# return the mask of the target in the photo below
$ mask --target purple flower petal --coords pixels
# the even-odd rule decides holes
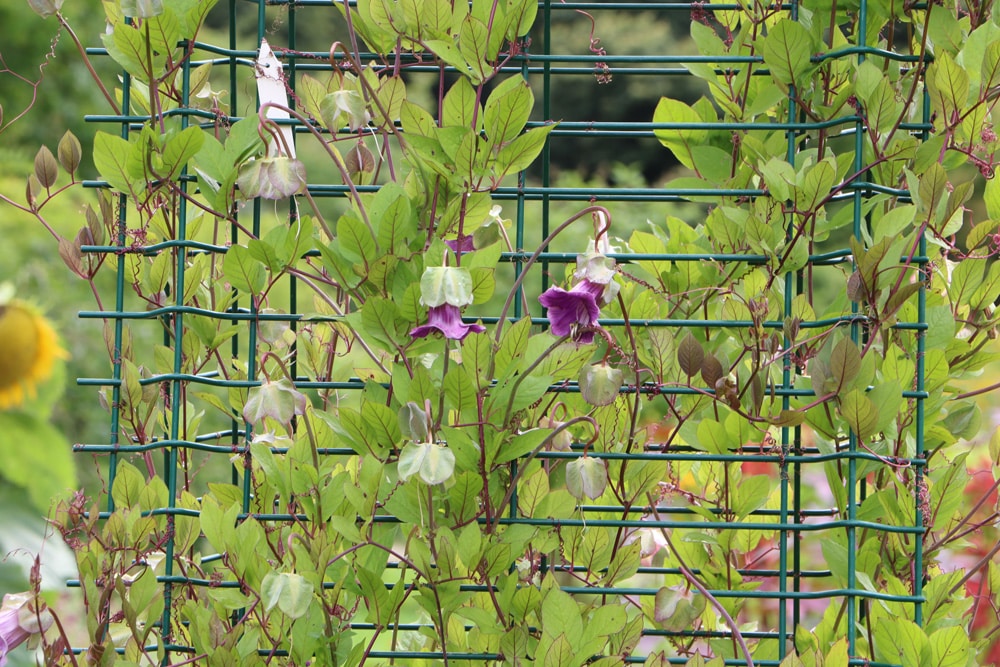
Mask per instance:
[[[414,338],[422,338],[434,332],[439,332],[449,339],[456,340],[462,340],[471,333],[484,333],[486,328],[478,324],[467,324],[462,321],[460,308],[447,303],[440,306],[430,307],[428,314],[428,323],[417,327],[411,330],[410,335]]]
[[[448,239],[443,242],[453,251],[465,253],[474,251],[476,249],[474,243],[474,237],[470,235],[464,235],[456,239]]]
[[[539,297],[539,302],[547,308],[552,333],[557,336],[570,335],[575,326],[593,326],[601,313],[597,301],[606,286],[583,280],[568,291],[558,287],[551,287]],[[582,332],[577,340],[583,343],[592,342],[594,332]]]

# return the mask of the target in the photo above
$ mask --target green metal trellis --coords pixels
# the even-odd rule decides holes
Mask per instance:
[[[762,583],[757,591],[711,590],[716,599],[751,599],[760,611],[755,628],[742,634],[770,648],[757,665],[779,665],[805,619],[817,620],[807,604],[844,605],[849,655],[856,655],[864,600],[905,604],[916,624],[922,623],[922,580],[915,576],[911,595],[895,595],[870,589],[856,576],[859,531],[912,536],[913,571],[922,572],[923,517],[919,503],[914,505],[912,525],[895,525],[859,517],[867,489],[858,462],[885,464],[885,459],[860,447],[853,433],[845,447],[823,452],[807,440],[800,427],[779,427],[774,449],[712,455],[681,446],[662,449],[654,442],[642,453],[594,452],[589,455],[606,460],[772,464],[780,471],[777,507],[761,507],[742,520],[716,521],[711,528],[727,531],[778,531],[776,563],[744,563],[738,573]],[[302,302],[295,279],[288,282],[288,314],[259,312],[245,296],[226,310],[190,306],[183,279],[196,255],[223,256],[230,244],[245,243],[248,235],[233,225],[229,238],[210,243],[188,237],[192,205],[182,202],[175,236],[150,245],[127,235],[127,206],[120,206],[121,235],[110,245],[85,247],[88,252],[117,255],[117,288],[111,310],[81,312],[84,320],[106,320],[116,350],[122,350],[138,331],[159,332],[172,352],[172,372],[155,373],[139,381],[143,386],[158,386],[168,406],[182,406],[188,391],[239,391],[260,385],[260,327],[273,322],[288,322],[293,329],[308,322],[312,305]],[[691,77],[685,66],[697,61],[731,69],[761,64],[760,57],[679,55],[634,56],[564,53],[571,47],[551,41],[554,18],[569,20],[581,10],[593,14],[599,27],[603,13],[658,12],[678,23],[698,11],[740,10],[741,5],[679,2],[556,2],[541,0],[534,39],[525,54],[513,57],[504,69],[524,75],[540,94],[541,119],[553,114],[552,85],[560,77],[591,81],[596,67],[606,62],[617,81],[641,77],[656,82],[666,95],[677,77]],[[260,38],[266,38],[280,51],[291,91],[303,72],[329,71],[328,53],[302,50],[296,35],[315,12],[337,12],[326,0],[245,3],[229,0],[227,8],[229,41],[226,46],[198,42],[182,71],[186,93],[192,69],[207,62],[228,78],[228,101],[234,118],[254,109],[247,83]],[[111,411],[108,442],[79,445],[76,450],[106,457],[110,486],[120,459],[147,455],[166,481],[168,504],[149,510],[169,521],[199,513],[179,504],[185,469],[199,456],[212,472],[246,447],[245,424],[235,420],[227,427],[184,436],[181,409],[171,411],[161,436],[143,444],[120,440],[123,366],[118,359],[111,377],[81,379],[83,385],[108,388]],[[614,203],[616,214],[627,218],[631,206],[644,202],[667,206],[700,201],[708,195],[753,199],[768,195],[760,186],[708,191],[689,187],[595,188],[557,187],[547,149],[538,170],[492,193],[514,216],[516,251],[502,254],[515,273],[553,227],[553,209],[563,203]],[[788,116],[763,126],[752,123],[669,123],[606,121],[600,118],[565,118],[548,141],[570,144],[583,135],[613,144],[619,138],[655,143],[655,130],[706,129],[746,132],[781,130],[787,137],[785,158],[794,165],[802,133],[829,128],[854,141],[852,171],[859,176],[834,200],[853,209],[853,236],[862,239],[866,201],[879,193],[906,198],[908,193],[867,182],[863,152],[864,117],[858,113],[818,122],[798,117],[791,103]],[[238,330],[228,352],[245,364],[247,380],[227,379],[217,373],[194,376],[183,371],[184,340],[195,317],[228,322]],[[625,530],[655,526],[671,529],[691,528],[692,509],[664,503],[650,519],[648,508],[584,504],[578,517],[557,522],[561,528],[586,527]],[[166,253],[173,259],[177,288],[153,309],[140,308],[127,295],[129,254],[152,257]],[[914,385],[902,395],[916,404],[916,442],[913,457],[895,462],[911,466],[919,488],[925,462],[923,447],[925,298],[922,289],[915,297],[917,320],[894,325],[914,341],[916,365]],[[164,544],[165,570],[158,580],[166,603],[159,631],[167,638],[178,619],[170,603],[189,586],[237,587],[236,582],[216,582],[175,568],[172,537]],[[640,567],[635,584],[625,587],[561,586],[569,594],[647,598],[658,594],[657,578],[680,574],[679,566],[652,561]],[[644,261],[759,266],[770,261],[760,254],[615,253],[620,264]],[[665,636],[704,642],[732,637],[725,629],[669,629],[646,624],[641,643],[623,662],[640,665]],[[830,460],[844,463],[847,513],[813,498],[811,473]],[[751,319],[630,319],[630,326],[683,330],[740,330],[756,325]],[[917,56],[889,52],[864,43],[866,3],[862,0],[857,44],[815,56],[813,60],[879,58],[915,63]],[[839,587],[817,546],[838,530],[846,534],[847,556],[846,582]],[[865,320],[854,303],[853,312],[838,318],[801,321],[803,331],[845,327],[854,342],[864,342]],[[793,298],[804,290],[801,272],[784,275],[784,309],[759,324],[780,333],[794,313]],[[348,397],[366,386],[361,378],[331,381],[304,377],[292,361],[298,389],[335,390]],[[771,390],[788,410],[794,397],[813,396],[786,363],[780,383]],[[544,269],[528,291],[535,295],[547,286],[550,272],[575,260],[575,253],[546,251],[538,255]],[[432,664],[444,657],[435,651],[371,651],[370,657],[405,664]],[[852,254],[846,243],[808,257],[813,268],[851,266]],[[311,174],[309,193],[326,204],[347,196],[347,188]],[[149,120],[148,116],[90,116],[105,128],[117,127],[125,138]],[[216,118],[184,100],[177,112],[183,126],[211,127]],[[261,235],[268,208],[258,200],[240,214],[253,235]],[[234,469],[214,480],[242,486],[243,518],[250,512],[251,481]],[[690,387],[629,387],[622,391],[681,396],[699,393]],[[242,44],[236,19],[256,13],[255,43]],[[901,129],[926,139],[930,112],[925,104],[921,120],[903,124]],[[162,647],[165,663],[192,650],[188,646],[167,641]],[[570,452],[540,452],[542,461],[570,461],[582,455],[579,446]],[[553,525],[550,520],[519,517],[514,509],[500,524]],[[452,659],[487,663],[499,656],[484,654],[451,655]],[[286,43],[270,31],[277,11],[287,33]],[[147,350],[135,350],[135,364],[156,367]],[[398,633],[419,635],[422,623],[398,624]],[[353,448],[322,449],[321,455],[353,457]],[[262,522],[289,522],[295,516],[255,514]],[[554,574],[573,572],[573,563],[544,565]],[[123,109],[131,109],[129,75],[124,75]],[[927,264],[925,241],[921,242],[912,264]],[[795,1],[780,8],[794,19],[799,14]],[[515,299],[513,316],[529,315]],[[625,326],[623,319],[607,319],[606,327]],[[494,312],[480,318],[486,325],[498,321]],[[372,631],[371,624],[354,624],[358,632]],[[882,664],[853,657],[849,664]],[[668,658],[669,664],[685,664],[687,657]],[[737,654],[725,664],[746,664]],[[577,391],[572,384],[551,391]],[[110,497],[105,517],[116,508]],[[547,324],[536,312],[533,323]],[[595,518],[618,513],[619,519]],[[483,590],[470,584],[462,590]]]

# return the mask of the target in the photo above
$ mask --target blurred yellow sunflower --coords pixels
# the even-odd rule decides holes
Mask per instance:
[[[35,397],[35,386],[50,375],[56,359],[67,358],[67,354],[59,345],[57,335],[47,320],[28,304],[15,299],[10,299],[5,302],[0,301],[0,411],[23,404],[26,397]]]

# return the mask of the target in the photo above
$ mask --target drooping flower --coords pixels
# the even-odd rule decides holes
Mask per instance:
[[[51,626],[53,619],[49,611],[43,607],[37,609],[34,595],[30,593],[25,593],[4,594],[2,605],[0,605],[0,667],[6,665],[9,652],[26,641],[44,632]]]
[[[304,415],[309,404],[308,397],[297,390],[289,380],[283,378],[277,381],[265,381],[258,387],[251,389],[243,411],[243,416],[246,421],[253,424],[261,423],[265,417],[269,417],[283,424],[288,424],[296,416]]]
[[[649,559],[661,550],[666,550],[668,545],[661,529],[659,527],[652,527],[632,528],[627,528],[624,533],[623,545],[629,545],[638,541],[640,544],[640,551],[642,559]],[[641,517],[640,521],[645,522],[652,522],[656,520],[652,514]]]
[[[69,356],[59,345],[56,334],[47,320],[27,304],[13,299],[4,303],[0,300],[0,410],[18,406],[24,402],[25,398],[34,396],[36,385],[50,375],[56,360]]]
[[[592,330],[577,331],[582,327],[592,327],[596,324],[600,314],[600,307],[598,301],[602,297],[606,286],[585,279],[568,290],[553,286],[539,296],[539,302],[547,309],[551,332],[557,336],[574,335],[577,342],[587,344],[593,342],[594,334]]]
[[[412,338],[422,338],[436,331],[453,340],[463,340],[470,333],[484,333],[486,328],[478,324],[466,324],[462,321],[461,308],[471,304],[474,300],[471,275],[468,269],[460,267],[427,267],[421,279],[421,304],[428,307],[428,323],[414,328],[409,332]]]
[[[587,252],[577,255],[577,266],[573,274],[576,284],[568,291],[558,287],[551,287],[539,297],[540,303],[547,308],[552,333],[558,336],[573,335],[575,342],[586,344],[591,343],[594,337],[593,328],[597,323],[601,307],[612,302],[618,294],[619,286],[614,279],[616,272],[616,261],[597,250],[607,246],[607,242],[600,244],[591,240]],[[606,239],[606,235],[602,235],[600,239]]]
[[[485,333],[485,327],[478,324],[467,324],[462,321],[460,308],[447,303],[442,305],[431,307],[428,312],[428,323],[414,328],[409,333],[414,338],[423,338],[433,332],[439,332],[449,339],[456,340],[463,340],[469,333]]]

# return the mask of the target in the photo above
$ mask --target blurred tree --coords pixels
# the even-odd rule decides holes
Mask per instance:
[[[42,20],[24,1],[0,3],[0,24],[4,29],[4,38],[0,50],[0,103],[3,107],[3,143],[5,148],[18,147],[33,155],[41,143],[53,140],[53,127],[73,131],[81,140],[85,162],[89,164],[90,140],[96,128],[85,123],[84,114],[104,111],[106,105],[76,51],[76,46],[54,17]],[[100,34],[104,28],[103,13],[94,11],[88,3],[65,3],[63,10],[84,46],[100,45]],[[31,117],[11,122],[28,107],[32,107]],[[94,65],[99,67],[111,64],[108,59],[96,58]],[[105,69],[109,74],[104,80],[113,81],[113,69]]]
[[[590,121],[648,123],[661,96],[666,95],[693,103],[705,92],[700,81],[691,76],[676,76],[661,72],[669,69],[684,70],[680,67],[665,64],[613,63],[609,64],[610,81],[602,83],[595,70],[587,70],[586,65],[574,64],[586,71],[574,76],[553,76],[550,115],[553,120],[584,122]],[[619,12],[594,9],[593,13],[593,38],[601,40],[594,47],[606,51],[608,56],[662,56],[694,53],[696,48],[688,36],[689,16],[686,12],[669,11]],[[639,138],[631,134],[613,142],[601,137],[575,136],[554,136],[551,141],[551,157],[553,166],[561,170],[579,170],[584,177],[599,175],[613,180],[612,165],[616,163],[632,164],[641,171],[647,182],[653,182],[677,165],[654,137]],[[550,53],[584,55],[589,54],[592,24],[588,16],[576,11],[553,11]],[[615,76],[615,69],[640,68],[661,70],[655,74]],[[543,34],[532,34],[532,52],[541,53],[544,47]],[[567,63],[555,63],[555,67],[565,67]],[[541,95],[540,82],[535,93]]]

